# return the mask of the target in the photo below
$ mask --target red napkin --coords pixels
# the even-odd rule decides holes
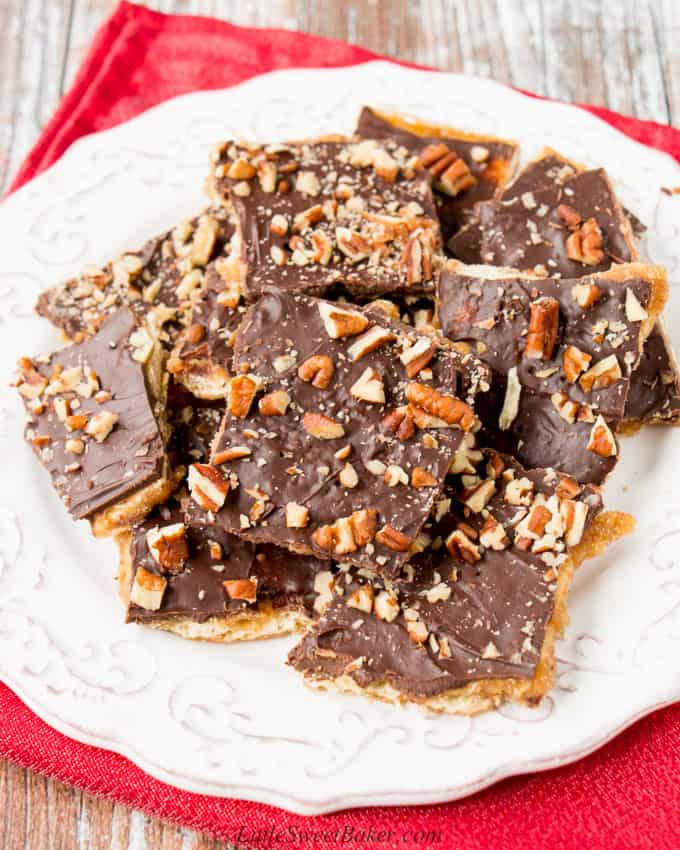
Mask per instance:
[[[547,773],[507,780],[466,800],[437,806],[360,809],[334,815],[305,818],[266,805],[202,796],[180,791],[151,778],[121,756],[70,740],[40,720],[6,687],[0,685],[0,755],[86,790],[247,847],[336,849],[344,845],[355,850],[416,847],[449,850],[653,850],[676,850],[680,844],[680,705],[647,717],[595,754],[575,764]],[[197,89],[222,88],[274,68],[334,66],[360,63],[376,56],[348,44],[285,31],[244,29],[206,18],[165,16],[123,1],[97,34],[74,84],[17,175],[14,189],[52,164],[78,136],[112,126],[169,97]],[[631,119],[597,107],[585,107],[637,140],[666,151],[680,160],[680,132],[665,126]]]

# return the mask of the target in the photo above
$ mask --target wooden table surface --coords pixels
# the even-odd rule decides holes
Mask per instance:
[[[372,50],[427,65],[489,77],[556,98],[598,104],[645,119],[680,125],[680,2],[674,0],[378,0],[158,0],[147,4],[162,11],[212,15],[245,25],[285,27],[356,42]],[[0,195],[74,76],[94,31],[115,5],[112,0],[0,0]],[[195,850],[226,845],[90,796],[0,760],[0,850],[104,850]]]

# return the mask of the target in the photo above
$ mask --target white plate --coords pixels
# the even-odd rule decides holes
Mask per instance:
[[[680,185],[680,167],[669,157],[639,145],[578,108],[531,99],[492,82],[447,74],[407,70],[384,62],[343,69],[276,72],[224,91],[192,94],[169,101],[119,127],[78,141],[57,164],[0,206],[0,439],[6,455],[0,501],[0,677],[46,721],[73,738],[123,753],[152,775],[186,790],[269,802],[307,815],[360,805],[432,803],[464,796],[508,775],[556,766],[584,755],[657,706],[680,698],[680,492],[675,479],[680,458],[680,438],[672,429],[650,429],[623,444],[622,459],[605,492],[609,507],[632,511],[639,520],[636,534],[580,569],[571,599],[571,626],[557,650],[560,661],[555,691],[534,711],[509,707],[477,718],[431,717],[415,708],[395,708],[363,700],[310,692],[284,661],[293,638],[228,647],[198,644],[124,624],[113,581],[117,563],[112,542],[92,540],[85,523],[71,523],[22,437],[23,409],[7,382],[18,356],[54,348],[58,336],[30,311],[37,292],[94,261],[104,261],[199,209],[209,146],[221,138],[286,139],[351,128],[362,103],[401,110],[470,130],[519,139],[525,160],[547,144],[588,165],[606,164],[625,203],[650,227],[645,244],[650,257],[667,264],[672,285],[668,326],[680,338],[680,199],[662,194],[659,187]]]

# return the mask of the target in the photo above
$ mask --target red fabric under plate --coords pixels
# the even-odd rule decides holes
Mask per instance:
[[[153,779],[121,756],[70,740],[39,719],[6,687],[0,684],[0,755],[67,783],[249,848],[352,848],[356,850],[411,847],[468,850],[674,850],[680,846],[680,705],[661,711],[641,721],[598,752],[573,765],[542,774],[507,780],[466,800],[444,805],[363,809],[313,818],[300,817],[265,805],[202,796],[180,791]],[[53,163],[77,137],[113,126],[166,99],[193,90],[227,87],[262,72],[288,67],[328,67],[360,63],[377,57],[352,45],[287,31],[244,29],[206,18],[167,16],[123,2],[97,34],[72,87],[21,168],[12,186],[14,190]],[[584,107],[635,139],[670,153],[680,161],[680,132],[662,125],[634,120],[601,108]]]

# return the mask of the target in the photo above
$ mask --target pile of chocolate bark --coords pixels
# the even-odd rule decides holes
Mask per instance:
[[[41,294],[36,311],[59,329],[68,345],[52,354],[21,358],[15,384],[29,415],[25,434],[72,518],[88,520],[95,536],[115,536],[120,552],[119,586],[129,621],[196,639],[226,642],[301,633],[287,661],[312,685],[451,712],[475,713],[511,699],[535,705],[553,684],[554,642],[566,625],[567,594],[575,568],[633,527],[629,515],[604,511],[601,487],[623,449],[617,436],[648,424],[673,425],[680,419],[680,379],[660,317],[667,295],[664,269],[641,261],[636,243],[644,227],[617,199],[605,169],[588,169],[549,149],[519,170],[517,144],[363,109],[354,135],[282,144],[224,142],[211,155],[204,212],[100,268],[93,268]]]

